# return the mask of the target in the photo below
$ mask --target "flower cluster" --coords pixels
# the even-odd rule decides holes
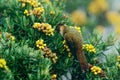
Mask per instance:
[[[87,22],[87,18],[85,12],[76,10],[72,12],[71,15],[71,19],[75,24],[75,25],[79,26],[80,25],[85,25]]]
[[[120,24],[119,21],[120,23],[120,14],[118,12],[112,11],[110,11],[106,13],[106,17],[108,21],[109,22],[113,25],[115,25]]]
[[[67,45],[65,40],[63,41],[64,47],[67,51],[68,53],[68,57],[71,57],[72,53],[70,51],[69,47]]]
[[[4,37],[3,36],[3,34],[5,34],[6,40],[10,40],[14,41],[15,39],[15,38],[11,33],[5,32],[7,33],[0,33],[0,38]]]
[[[116,33],[119,34],[120,34],[120,27],[119,29],[120,25],[120,22],[119,24],[120,20],[120,16],[119,12],[111,11],[107,12],[106,15],[107,21],[113,25]]]
[[[52,74],[52,80],[56,80],[57,76],[56,74]]]
[[[46,46],[46,44],[45,44],[43,39],[39,39],[41,40],[37,40],[36,43],[36,47],[38,47],[40,49],[44,49]]]
[[[54,54],[49,48],[46,47],[43,49],[44,55],[46,58],[50,58],[53,62],[54,63],[56,63],[58,58],[55,52]]]
[[[39,30],[40,31],[44,32],[46,35],[51,36],[53,35],[54,30],[50,24],[46,23],[34,23],[33,28],[35,28]]]
[[[6,67],[6,63],[5,59],[0,59],[0,70],[2,68],[6,70],[9,70],[7,66]]]
[[[18,1],[22,2],[23,7],[22,5],[23,8],[26,4],[28,4],[34,7],[38,7],[40,4],[41,3],[37,1],[39,0],[20,0]]]
[[[35,15],[39,15],[37,16],[42,15],[40,14],[44,12],[44,8],[42,7],[38,7],[33,9],[33,14]]]
[[[100,67],[94,66],[90,68],[92,69],[91,70],[94,74],[95,75],[102,73],[102,69]]]
[[[91,44],[85,44],[84,46],[83,44],[83,49],[88,50],[86,51],[90,52],[96,53],[96,51],[95,47]]]
[[[56,63],[56,62],[58,58],[55,52],[54,54],[49,48],[47,48],[46,44],[45,44],[43,39],[39,39],[41,40],[37,40],[36,43],[36,47],[37,47],[43,51],[44,53],[44,57],[49,58],[54,62],[52,63]]]
[[[24,10],[24,14],[27,16],[29,16],[29,11],[28,10]]]
[[[25,15],[28,16],[33,14],[34,15],[39,16],[44,12],[44,8],[40,6],[41,4],[42,3],[38,2],[38,0],[20,0],[18,1],[22,2],[22,7],[25,7],[27,4],[33,7],[33,9],[29,10],[25,9],[24,12]]]
[[[91,0],[91,1],[88,7],[88,11],[93,14],[96,15],[98,15],[103,12],[107,10],[108,10],[108,5],[107,0]]]

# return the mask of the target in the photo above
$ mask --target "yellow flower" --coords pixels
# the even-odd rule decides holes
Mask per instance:
[[[39,0],[18,0],[19,2],[26,3],[34,7],[38,7],[40,4],[41,3],[37,1]]]
[[[4,66],[6,65],[6,63],[5,59],[0,59],[0,64]]]
[[[38,29],[38,30],[43,32],[47,35],[50,36],[54,35],[53,31],[54,33],[54,30],[50,24],[46,23],[34,23],[33,27]]]
[[[57,53],[52,53],[50,54],[52,59],[53,63],[56,63],[58,58],[56,54]]]
[[[120,14],[119,13],[114,11],[111,11],[106,13],[106,17],[109,23],[111,23],[114,27],[115,33],[117,33],[119,37],[120,31],[120,27],[119,29],[120,25]]]
[[[8,71],[10,69],[6,66],[6,62],[5,59],[0,59],[0,68],[3,68]]]
[[[6,32],[4,33],[0,33],[0,38],[2,38],[2,34],[5,34],[6,40],[10,40],[14,41],[15,39],[15,37],[10,33]]]
[[[72,53],[70,52],[68,52],[68,57],[71,57],[72,55]]]
[[[25,9],[24,13],[27,17],[28,16],[32,14],[37,15],[35,16],[39,16],[44,12],[44,8],[43,7],[39,7],[41,3],[39,2],[37,1],[39,0],[20,0],[18,1],[22,2],[22,7],[24,7],[28,4],[32,6],[33,8],[33,10],[28,10],[30,11],[26,10]]]
[[[95,31],[96,29],[98,33],[101,34],[104,32],[104,26],[100,25],[97,25],[95,29]]]
[[[10,38],[13,42],[15,39],[15,37],[14,36],[10,36]]]
[[[66,49],[68,53],[68,57],[71,57],[72,54],[68,46],[67,45],[65,39],[62,43],[64,44],[64,48]]]
[[[56,79],[57,77],[56,73],[55,75],[54,73],[52,76],[52,79]]]
[[[26,6],[26,4],[24,3],[22,3],[22,8]]]
[[[65,44],[67,42],[65,40],[61,43]]]
[[[91,68],[91,72],[95,73],[93,74],[96,75],[98,74],[101,73],[102,69],[100,67],[94,66]]]
[[[87,22],[87,18],[84,12],[82,11],[81,11],[75,10],[77,11],[73,11],[71,14],[71,19],[75,24],[75,25],[79,26],[80,25],[85,25]]]
[[[32,5],[34,7],[38,7],[41,3],[37,1],[33,0],[35,1],[33,1],[29,4]]]
[[[3,66],[4,65],[0,64],[0,68],[3,68]]]
[[[54,15],[55,13],[55,11],[50,11],[50,15]]]
[[[37,7],[33,9],[33,14],[38,16],[42,14],[44,12],[44,8],[42,7]]]
[[[88,6],[88,11],[93,14],[96,15],[98,15],[103,12],[107,10],[108,10],[108,5],[107,0],[92,0]]]
[[[29,16],[29,14],[28,10],[25,10],[24,13],[26,16]]]
[[[70,49],[68,47],[67,51],[70,52]]]
[[[38,47],[40,49],[44,49],[46,47],[46,43],[45,45],[43,39],[39,39],[41,40],[37,40],[36,43],[36,47]]]
[[[83,49],[88,50],[86,51],[90,52],[96,53],[96,51],[95,47],[91,44],[85,44],[84,46],[83,44]]]
[[[40,28],[41,24],[37,22],[35,24],[34,22],[33,28]]]
[[[114,25],[116,26],[116,23],[118,25],[119,24],[120,26],[120,14],[119,13],[114,11],[111,11],[106,13],[106,17],[108,21],[109,22]]]

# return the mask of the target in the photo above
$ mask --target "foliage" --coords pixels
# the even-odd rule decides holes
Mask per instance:
[[[7,79],[12,80],[44,80],[59,79],[62,75],[66,75],[67,72],[70,72],[72,79],[78,80],[82,80],[84,78],[87,80],[101,80],[106,79],[110,80],[117,79],[115,80],[120,79],[119,74],[120,74],[119,70],[120,70],[119,66],[118,68],[119,61],[117,61],[117,55],[110,54],[108,55],[104,54],[104,52],[110,49],[113,44],[114,46],[114,36],[112,36],[108,37],[106,41],[103,40],[101,35],[96,32],[97,31],[92,30],[91,35],[89,30],[84,27],[80,28],[76,27],[75,28],[82,31],[80,31],[82,33],[84,41],[84,44],[89,44],[85,49],[84,47],[84,52],[89,63],[92,65],[89,71],[85,73],[86,74],[81,73],[80,67],[78,62],[71,53],[67,45],[66,45],[64,40],[59,33],[58,34],[55,30],[57,24],[63,22],[68,25],[68,27],[72,26],[76,26],[70,21],[70,16],[65,13],[64,12],[65,4],[64,0],[32,0],[0,0],[1,5],[0,6],[0,58],[5,59],[5,60],[9,70],[3,70],[0,68],[1,72],[0,73],[1,74],[0,79],[5,80]],[[95,66],[98,66],[100,71],[100,75],[99,73],[95,75],[92,71],[91,68]],[[90,24],[86,26],[90,26],[92,24]],[[117,47],[119,53],[119,46],[118,48]],[[104,72],[106,74],[101,74]],[[85,3],[86,5],[89,3]],[[90,35],[85,35],[88,34]]]

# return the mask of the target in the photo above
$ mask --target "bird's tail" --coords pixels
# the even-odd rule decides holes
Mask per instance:
[[[81,47],[79,50],[78,48],[76,55],[78,60],[80,64],[81,70],[83,72],[85,72],[89,70],[88,63],[85,56],[83,51]]]

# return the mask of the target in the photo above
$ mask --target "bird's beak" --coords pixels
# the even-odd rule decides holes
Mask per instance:
[[[58,26],[56,26],[55,31],[60,32],[60,27]]]

